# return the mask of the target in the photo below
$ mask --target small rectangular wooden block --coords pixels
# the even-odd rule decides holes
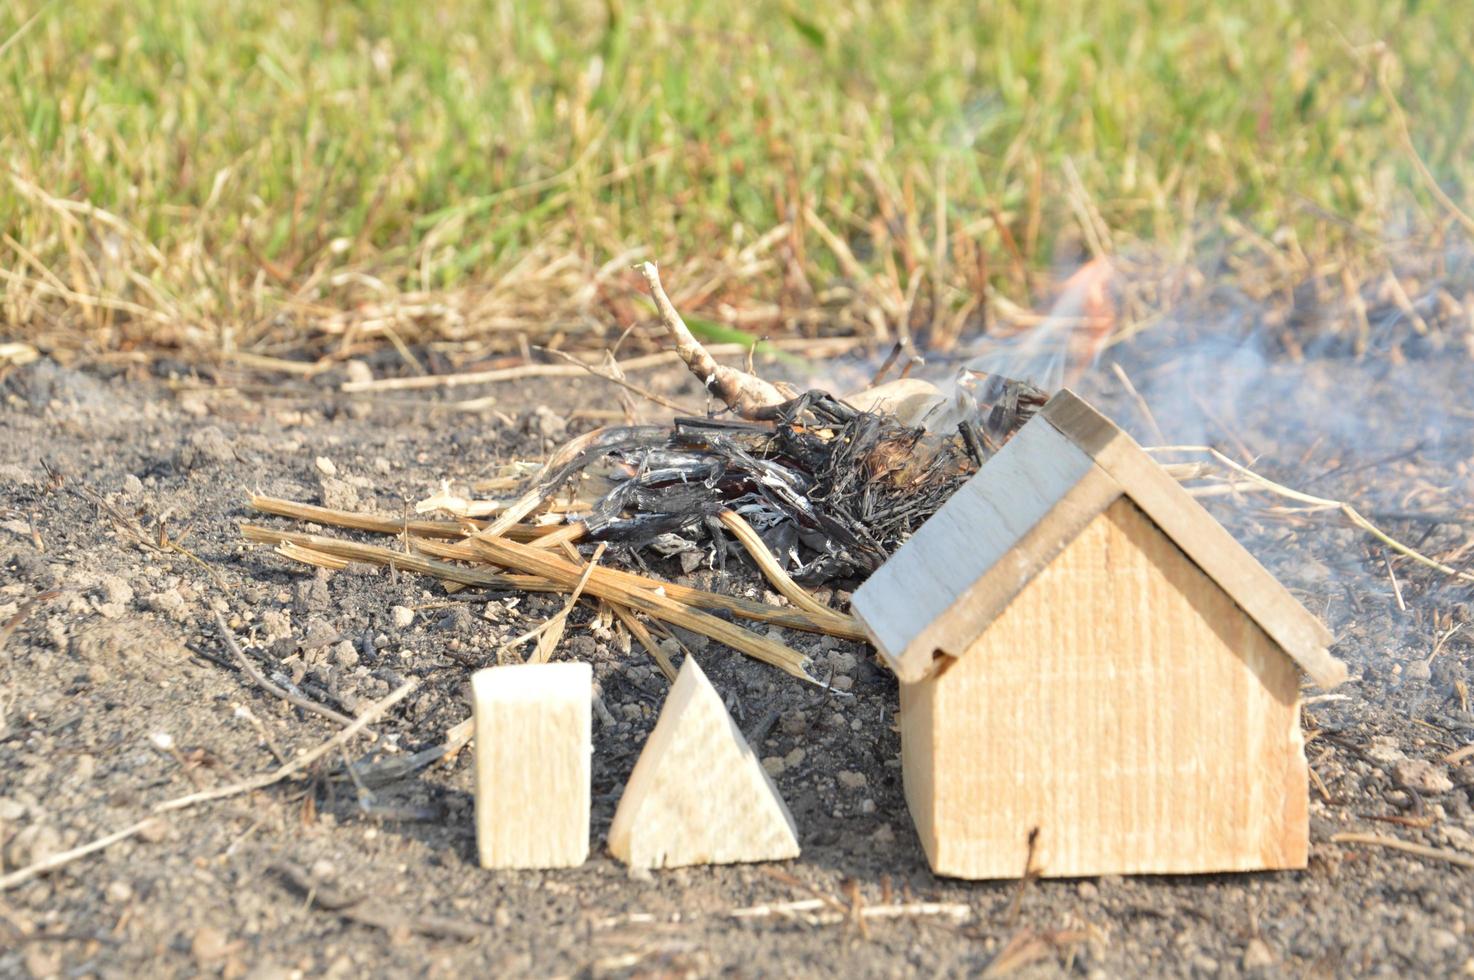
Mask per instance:
[[[592,672],[586,662],[497,666],[478,671],[472,678],[475,767],[475,821],[480,864],[486,868],[550,868],[579,866],[587,858],[590,837]]]

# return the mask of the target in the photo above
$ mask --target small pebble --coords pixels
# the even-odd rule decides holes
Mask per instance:
[[[395,605],[390,609],[392,622],[396,628],[403,629],[408,628],[413,622],[415,615],[414,611],[408,607],[401,605]]]
[[[360,656],[356,646],[350,641],[345,640],[337,644],[333,649],[332,662],[341,668],[350,669],[358,664]]]
[[[783,760],[785,769],[791,769],[801,764],[806,757],[806,751],[798,746],[785,755]]]
[[[779,725],[780,732],[792,736],[802,735],[807,731],[809,723],[804,711],[796,707],[783,713],[780,718]]]
[[[856,771],[843,771],[838,774],[838,781],[845,788],[849,790],[857,790],[867,785],[867,778],[863,773]]]
[[[144,492],[144,487],[142,481],[135,475],[129,474],[124,477],[123,484],[123,492],[130,497],[135,498],[141,497]]]
[[[315,458],[314,464],[319,473],[327,477],[333,477],[337,476],[338,471],[336,466],[331,459],[325,456],[319,456]]]
[[[121,904],[128,902],[134,895],[134,891],[131,885],[126,881],[119,879],[109,883],[105,890],[105,896],[110,903]]]
[[[776,777],[784,771],[785,767],[785,761],[782,757],[776,756],[767,756],[762,759],[762,764],[764,769],[770,777]]]
[[[1453,789],[1453,783],[1441,768],[1421,759],[1407,759],[1394,764],[1391,771],[1392,779],[1397,785],[1424,795],[1437,795]]]
[[[854,679],[847,675],[840,675],[833,678],[832,683],[832,687],[836,690],[843,692],[849,692],[853,687],[854,683]]]
[[[1247,970],[1262,969],[1272,966],[1275,962],[1275,958],[1271,948],[1261,939],[1256,937],[1249,940],[1245,948],[1242,959],[1242,969]]]

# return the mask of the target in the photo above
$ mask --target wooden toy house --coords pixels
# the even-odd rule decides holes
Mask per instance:
[[[1346,668],[1327,652],[1332,636],[1257,561],[1127,435],[1071,392],[1058,394],[855,593],[853,607],[900,682],[903,777],[908,804],[929,861],[938,874],[967,878],[1234,871],[1304,867],[1308,848],[1308,783],[1299,718],[1300,672],[1325,688],[1343,681]]]

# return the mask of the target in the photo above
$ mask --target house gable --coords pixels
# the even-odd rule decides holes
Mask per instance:
[[[1307,773],[1298,723],[1298,672],[1273,639],[1167,537],[1131,500],[1120,498],[1087,524],[978,636],[964,657],[919,683],[902,685],[903,768],[909,805],[935,871],[968,878],[1014,877],[1025,874],[1030,832],[1037,829],[1032,869],[1050,877],[1110,873],[1223,871],[1304,866],[1307,846]]]
[[[1295,600],[1247,551],[1125,433],[1072,393],[1060,392],[855,593],[853,607],[889,665],[903,682],[917,682],[935,669],[938,654],[959,656],[1008,604],[1094,518],[1122,496],[1127,496],[1294,659],[1321,687],[1333,687],[1346,678],[1345,666],[1329,655],[1330,632]]]

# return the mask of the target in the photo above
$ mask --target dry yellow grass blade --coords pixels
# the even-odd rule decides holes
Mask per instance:
[[[320,536],[243,524],[240,531],[247,540],[275,545],[289,544],[313,552],[411,571],[467,585],[512,590],[544,592],[569,592],[583,576],[584,569],[542,550],[502,539],[476,542],[478,549],[489,552],[487,558],[529,574],[497,574],[392,549]],[[667,587],[651,580],[655,590],[632,586],[609,578],[612,569],[593,567],[586,590],[590,594],[618,603],[703,635],[777,667],[794,676],[817,683],[804,669],[806,657],[789,647],[713,616],[664,593]],[[447,547],[442,543],[417,539],[414,545]],[[687,590],[709,599],[727,599],[698,590]],[[292,554],[299,561],[311,555],[300,552]]]
[[[807,632],[824,634],[846,639],[867,640],[863,630],[853,618],[829,611],[822,616],[794,608],[782,608],[746,599],[721,594],[663,581],[616,569],[603,567],[595,574],[599,577],[621,583],[627,587],[648,590],[660,590],[676,601],[701,609],[724,612],[745,619]],[[414,547],[434,557],[484,562],[486,557],[475,550],[476,539],[454,544],[416,538]],[[535,554],[546,555],[546,549],[530,547]]]
[[[377,533],[398,535],[407,532],[415,536],[448,539],[464,538],[475,529],[482,527],[484,522],[472,520],[406,520],[389,516],[346,511],[253,494],[249,499],[250,507],[261,512],[308,522]],[[529,525],[516,525],[507,529],[506,536],[519,541],[534,541],[550,536],[563,529],[558,527],[537,527]]]
[[[813,598],[794,581],[778,563],[770,551],[750,524],[735,511],[723,510],[719,516],[721,523],[742,544],[764,575],[777,591],[797,607],[821,617],[838,614]],[[861,629],[856,621],[855,629]]]
[[[585,590],[590,594],[615,602],[708,637],[805,680],[818,683],[805,669],[806,657],[786,645],[756,634],[683,603],[670,595],[668,586],[650,589],[630,585],[610,569],[593,567]],[[470,544],[483,557],[503,567],[540,576],[568,588],[574,587],[585,571],[565,559],[534,548],[501,539],[471,539]]]

